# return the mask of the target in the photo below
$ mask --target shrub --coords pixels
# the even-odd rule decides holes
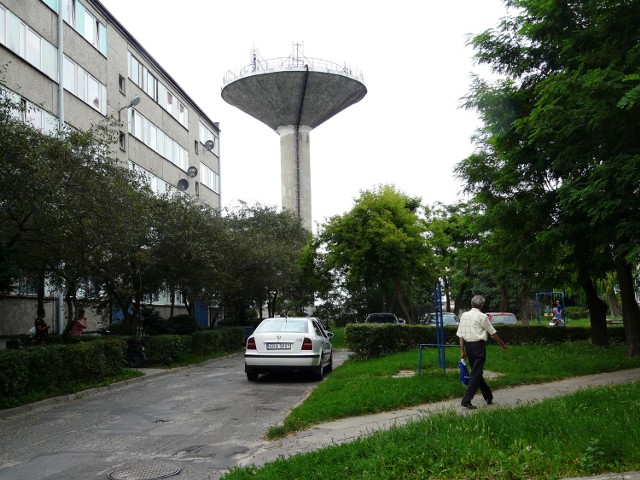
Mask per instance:
[[[344,331],[348,347],[358,357],[366,358],[383,356],[392,353],[417,349],[419,344],[424,343],[436,344],[436,328],[422,325],[353,324],[348,324]],[[548,344],[590,340],[590,330],[582,327],[573,327],[553,328],[546,326],[496,325],[499,335],[504,342],[510,344]],[[458,344],[458,339],[456,335],[457,326],[444,326],[444,338],[445,344]],[[611,329],[607,331],[611,342],[624,342],[624,329]]]
[[[0,350],[0,369],[3,373],[0,383],[0,408],[7,408],[15,405],[17,397],[33,393],[62,393],[75,384],[91,381],[101,380],[109,376],[120,373],[124,367],[124,354],[125,344],[122,339],[109,338],[66,345],[35,346],[14,350]]]
[[[173,364],[178,363],[184,359],[184,355],[188,352],[191,340],[189,336],[171,335],[159,335],[161,336],[145,337],[144,340],[145,354],[149,364],[169,366]]]
[[[173,333],[171,327],[171,326],[167,320],[161,317],[160,313],[154,309],[149,307],[143,307],[141,311],[141,322],[143,335],[160,335]]]
[[[570,319],[576,319],[589,318],[589,313],[587,309],[583,307],[566,307],[566,311],[569,318]]]
[[[196,318],[190,315],[186,314],[182,314],[173,317],[169,319],[169,324],[171,325],[173,333],[177,335],[190,335],[199,329],[199,327]]]

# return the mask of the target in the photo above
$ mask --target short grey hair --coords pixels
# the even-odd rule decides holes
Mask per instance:
[[[475,295],[471,300],[471,307],[476,308],[480,309],[485,303],[485,298],[481,295]]]

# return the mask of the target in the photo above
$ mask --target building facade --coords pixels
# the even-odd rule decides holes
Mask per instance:
[[[0,0],[0,84],[4,94],[25,105],[24,120],[45,132],[55,133],[61,121],[72,128],[83,130],[112,116],[121,120],[118,144],[113,150],[122,165],[142,172],[155,192],[159,194],[181,191],[216,209],[220,209],[221,201],[219,124],[211,120],[173,79],[98,0]],[[24,332],[3,332],[0,321],[0,336]],[[29,324],[35,308],[29,305]]]

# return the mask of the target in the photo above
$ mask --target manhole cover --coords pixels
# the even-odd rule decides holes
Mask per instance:
[[[174,465],[164,464],[145,464],[129,467],[128,468],[110,473],[108,478],[111,480],[150,480],[161,479],[176,475],[180,472],[181,468]]]

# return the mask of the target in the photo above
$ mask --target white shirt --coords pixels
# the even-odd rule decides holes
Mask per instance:
[[[456,335],[462,338],[467,342],[487,341],[489,335],[495,334],[496,330],[490,322],[486,314],[482,313],[478,308],[472,308],[471,310],[463,313],[460,318],[460,323],[458,327]]]

